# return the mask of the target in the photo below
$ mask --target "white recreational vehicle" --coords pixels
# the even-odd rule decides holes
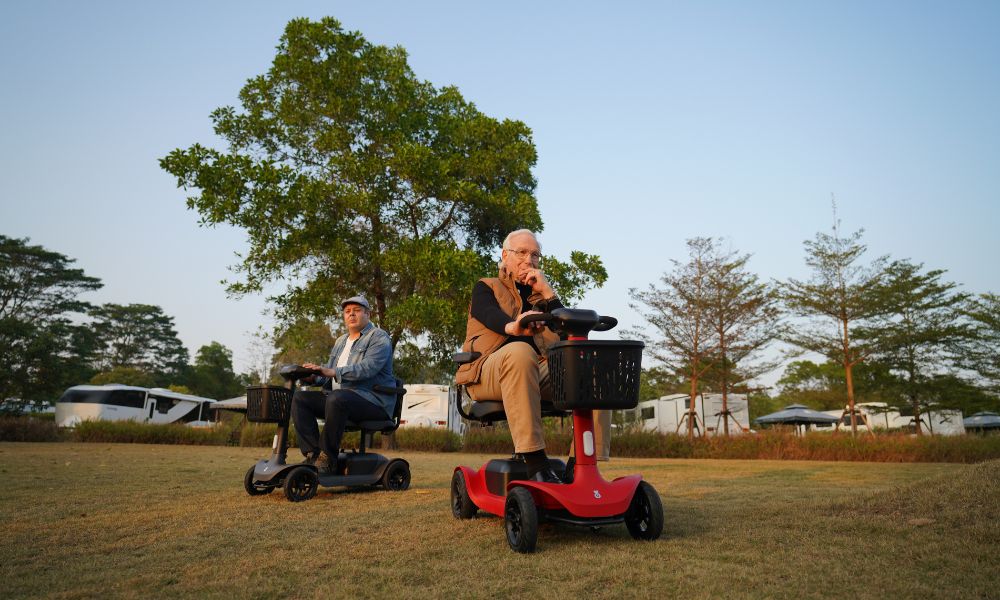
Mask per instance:
[[[872,430],[894,431],[913,431],[915,427],[914,417],[901,415],[898,409],[890,406],[883,402],[856,403],[856,411],[861,414],[856,417],[856,426],[863,430],[868,430],[863,419],[867,418]],[[959,410],[934,410],[921,414],[921,427],[923,432],[944,435],[960,435],[965,433],[962,414]],[[841,418],[839,430],[850,430],[851,424],[849,414],[845,406],[844,410],[823,411],[827,414]],[[833,431],[834,425],[824,428],[818,427],[819,430]]]
[[[100,386],[90,385],[80,385],[69,388],[56,403],[56,424],[61,427],[73,427],[85,420],[131,420],[147,423],[172,423],[177,422],[193,425],[206,425],[211,419],[210,407],[215,400],[175,392],[161,388],[147,388],[114,384]]]
[[[687,415],[690,405],[690,398],[688,394],[675,394],[646,401],[640,402],[635,410],[635,415],[644,430],[665,433],[677,433],[685,435],[689,432]],[[719,435],[724,431],[721,394],[700,394],[696,397],[695,408],[695,434]],[[741,434],[749,431],[749,414],[746,394],[729,394],[727,398],[727,406],[729,410],[728,425],[730,434]]]
[[[455,404],[451,400],[455,390],[449,386],[430,384],[405,384],[407,392],[403,397],[403,404],[400,421],[400,427],[422,427],[444,428],[462,434],[464,425],[457,411]]]

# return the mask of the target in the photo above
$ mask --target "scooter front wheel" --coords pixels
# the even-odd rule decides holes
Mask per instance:
[[[629,532],[634,539],[655,540],[661,535],[664,523],[662,504],[658,494],[651,484],[645,481],[641,481],[636,489],[629,508],[625,516],[625,523]]]
[[[507,540],[512,550],[521,553],[532,553],[536,548],[538,525],[538,514],[532,495],[526,488],[516,487],[509,491],[505,504],[505,528]]]
[[[251,466],[244,476],[244,487],[247,493],[252,496],[265,495],[271,493],[274,488],[273,486],[257,484],[254,482],[255,466]]]

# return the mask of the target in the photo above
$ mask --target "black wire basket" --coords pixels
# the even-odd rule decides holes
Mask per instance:
[[[638,403],[643,343],[638,341],[573,340],[557,342],[550,347],[547,355],[550,381],[552,385],[554,407],[562,410],[585,409],[628,409],[636,407]]]
[[[246,388],[247,394],[247,417],[249,421],[261,423],[283,423],[289,421],[292,394],[290,390],[283,387],[267,385],[260,386],[250,386]]]

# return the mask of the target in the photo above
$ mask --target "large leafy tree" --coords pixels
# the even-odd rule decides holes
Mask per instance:
[[[242,394],[244,386],[233,370],[232,357],[232,352],[221,343],[213,341],[212,343],[203,346],[197,351],[194,363],[191,368],[187,386],[191,393],[199,396],[217,399],[226,399]]]
[[[806,241],[806,263],[812,270],[812,277],[807,281],[791,279],[783,286],[784,301],[792,312],[806,318],[807,322],[790,330],[785,340],[799,347],[836,360],[844,369],[847,405],[851,415],[852,433],[857,433],[855,410],[854,368],[871,354],[871,348],[854,339],[855,328],[864,326],[884,310],[884,305],[879,301],[878,288],[884,278],[886,259],[879,257],[867,265],[860,262],[867,249],[861,241],[863,230],[844,237],[839,232],[839,222],[835,221],[832,234],[818,233],[815,239]]]
[[[779,391],[778,397],[782,406],[792,403],[800,403],[819,410],[841,410],[845,408],[846,386],[845,372],[842,363],[837,360],[828,360],[819,364],[808,360],[798,360],[788,364],[777,384]],[[855,397],[857,401],[885,403],[889,405],[895,405],[899,396],[899,382],[886,365],[871,361],[866,361],[852,369]]]
[[[508,232],[521,227],[541,230],[542,223],[533,193],[536,183],[531,170],[537,159],[529,128],[520,121],[495,119],[483,114],[453,87],[438,88],[417,78],[408,65],[405,49],[371,44],[358,32],[345,31],[334,18],[316,22],[298,18],[288,23],[269,71],[248,81],[239,94],[242,109],[222,107],[211,114],[216,134],[228,144],[228,152],[197,145],[173,151],[160,162],[182,187],[199,191],[187,200],[205,225],[230,224],[245,230],[250,246],[235,270],[243,277],[229,284],[232,294],[258,292],[278,280],[287,286],[271,298],[282,321],[290,322],[303,317],[322,320],[337,316],[341,299],[363,292],[372,303],[374,321],[389,332],[393,341],[419,338],[437,354],[452,349],[462,335],[471,286],[476,278],[496,270],[490,258]],[[602,284],[606,275],[598,259],[581,253],[572,255],[569,265],[549,260],[557,291],[571,298],[583,286]]]
[[[326,322],[318,320],[305,318],[299,318],[293,322],[279,327],[274,338],[276,353],[273,360],[275,367],[286,364],[300,364],[306,362],[325,364],[329,357],[330,351],[334,341],[338,336],[346,332],[341,321],[335,331]]]
[[[865,339],[873,349],[875,357],[898,375],[902,394],[913,412],[917,434],[922,433],[920,413],[931,408],[937,395],[930,392],[935,377],[942,375],[956,364],[962,344],[972,337],[972,331],[962,319],[960,311],[969,296],[956,291],[956,284],[942,281],[943,270],[924,270],[922,266],[903,259],[888,266],[883,284],[877,287],[883,309],[870,327],[858,331],[860,338]]]
[[[699,387],[699,380],[716,361],[719,344],[713,328],[712,305],[712,274],[718,270],[720,262],[712,240],[708,238],[695,238],[687,241],[689,256],[686,262],[672,260],[673,269],[661,275],[659,287],[651,283],[646,290],[630,289],[631,307],[639,312],[655,330],[655,334],[649,334],[645,328],[636,328],[632,332],[646,343],[653,356],[670,370],[683,376],[687,381],[690,398],[688,420],[688,437],[694,437],[695,401]]]
[[[962,365],[976,371],[991,391],[1000,394],[1000,294],[986,293],[969,299],[963,311],[972,327],[975,335],[967,343],[962,353]]]
[[[750,255],[724,251],[713,241],[716,268],[709,272],[709,321],[717,342],[717,360],[713,363],[717,366],[719,387],[722,397],[722,415],[724,435],[729,436],[729,421],[732,417],[728,408],[728,395],[735,384],[743,383],[777,367],[775,362],[761,360],[761,351],[781,335],[779,296],[771,285],[760,281],[758,276],[746,269]]]
[[[29,243],[28,239],[17,239],[0,235],[0,401],[27,402],[51,402],[67,387],[87,380],[92,374],[89,364],[94,339],[87,327],[75,323],[74,318],[87,310],[91,305],[80,298],[81,294],[99,289],[102,285],[99,279],[88,276],[80,269],[71,267],[74,260],[66,256]]]
[[[173,318],[167,315],[158,306],[142,304],[121,305],[117,304],[106,304],[89,311],[94,320],[93,327],[98,339],[97,366],[100,371],[110,371],[119,367],[130,367],[152,375],[161,386],[182,380],[186,375],[188,355],[174,328]]]
[[[651,344],[654,356],[671,370],[688,382],[690,401],[689,424],[694,419],[695,395],[703,387],[720,390],[723,400],[724,433],[729,434],[728,394],[737,386],[776,366],[760,360],[760,352],[780,334],[778,297],[776,292],[747,269],[748,256],[723,249],[719,241],[711,238],[695,238],[688,241],[689,259],[685,262],[673,261],[674,269],[661,278],[662,287],[651,286],[644,291],[631,290],[637,303],[632,303],[657,330],[657,337],[647,336],[643,331],[636,332]],[[694,427],[688,427],[689,436],[693,435]]]

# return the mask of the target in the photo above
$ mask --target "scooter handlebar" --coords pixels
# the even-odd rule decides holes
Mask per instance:
[[[572,335],[584,335],[588,331],[604,332],[616,327],[619,321],[615,318],[608,316],[598,316],[594,311],[567,309],[558,309],[552,312],[538,313],[524,316],[517,323],[522,327],[527,327],[530,323],[545,322],[551,330]]]
[[[547,313],[540,313],[527,315],[521,318],[518,322],[519,326],[526,327],[530,324],[536,322],[547,322],[553,319],[552,313],[545,312]]]
[[[594,327],[592,331],[602,332],[603,331],[607,331],[617,326],[618,322],[616,318],[608,316],[600,316],[598,324]]]

